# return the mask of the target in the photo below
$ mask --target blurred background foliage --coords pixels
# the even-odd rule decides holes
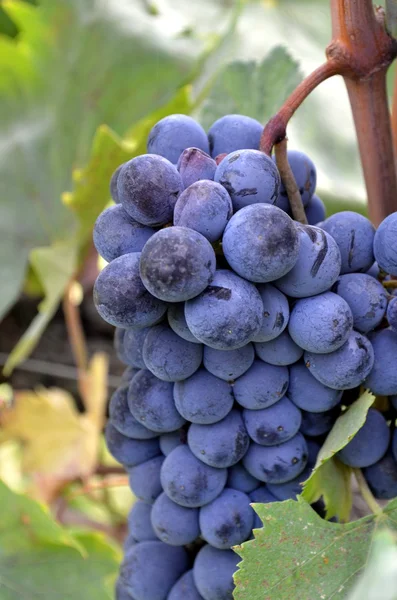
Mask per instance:
[[[110,330],[93,317],[91,293],[98,263],[90,238],[96,217],[110,201],[108,183],[113,170],[123,161],[144,152],[147,133],[158,119],[173,112],[192,114],[207,128],[218,116],[237,111],[266,122],[302,78],[323,61],[331,30],[328,0],[25,0],[5,0],[0,3],[0,251],[0,357],[5,371],[0,389],[0,478],[10,487],[0,486],[0,502],[10,510],[0,512],[0,568],[9,584],[1,599],[12,600],[28,596],[25,591],[39,589],[55,565],[54,553],[59,552],[66,571],[77,573],[68,583],[59,573],[59,589],[77,598],[76,590],[86,589],[84,599],[112,599],[111,588],[120,554],[114,544],[123,540],[126,516],[133,500],[126,479],[104,447],[102,432],[108,389],[117,386],[120,369],[108,364]],[[341,78],[331,79],[316,90],[294,117],[289,128],[290,147],[302,149],[312,157],[318,167],[318,190],[330,213],[350,206],[365,212],[365,193],[347,95]],[[12,559],[17,550],[31,561],[32,539],[28,530],[10,535],[7,528],[13,521],[34,527],[39,557],[23,585]],[[52,365],[51,378],[45,375],[51,357],[60,363],[71,332],[58,308],[62,301],[87,336],[71,340],[79,370],[75,370],[70,352],[65,365]],[[21,364],[37,376],[33,379],[16,380],[13,370]],[[46,360],[28,359],[43,335]],[[60,389],[67,380],[77,380],[76,388]],[[49,507],[59,526],[37,500]],[[80,568],[92,559],[92,569]],[[46,329],[53,318],[56,325]]]

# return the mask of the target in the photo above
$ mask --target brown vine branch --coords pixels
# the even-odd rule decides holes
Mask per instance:
[[[397,158],[397,73],[395,74],[393,94],[392,109],[391,124],[392,122],[392,134],[393,138],[394,154],[396,160]]]
[[[369,215],[373,223],[377,226],[388,215],[397,209],[397,187],[392,136],[386,88],[386,70],[381,70],[365,80],[345,79],[353,114],[365,182],[367,191]]]
[[[348,92],[354,120],[365,181],[367,190],[369,214],[376,226],[389,214],[397,209],[397,186],[390,118],[386,88],[386,71],[397,54],[397,41],[389,35],[385,27],[384,20],[374,8],[371,0],[331,0],[331,6],[333,41],[327,49],[327,56],[344,62],[347,68],[343,75]]]
[[[120,477],[113,477],[108,479],[104,479],[98,482],[93,482],[83,485],[80,489],[75,491],[71,493],[66,496],[67,501],[70,502],[75,498],[84,495],[90,495],[92,492],[116,487],[126,487],[129,483],[128,477],[129,476],[125,475]]]
[[[262,134],[260,145],[260,149],[268,155],[271,155],[274,144],[278,143],[285,139],[286,135],[286,129],[289,121],[295,112],[303,102],[318,85],[339,72],[339,68],[338,64],[331,60],[329,60],[319,67],[304,79],[291,94],[277,113],[269,121],[266,125]]]
[[[303,224],[307,224],[307,220],[302,201],[301,195],[298,187],[296,183],[295,178],[288,161],[287,152],[287,140],[284,139],[275,145],[275,152],[277,167],[280,173],[281,178],[286,190],[288,197],[293,217],[297,221]]]
[[[343,76],[346,84],[352,109],[367,191],[370,217],[376,225],[389,214],[397,209],[397,186],[390,118],[386,90],[386,70],[397,55],[397,41],[386,31],[383,13],[372,6],[372,0],[331,0],[331,7],[333,38],[326,50],[327,62],[319,67],[299,85],[265,127],[262,135],[260,149],[270,156],[274,144],[286,138],[286,129],[289,121],[299,106],[318,85],[331,76],[338,74]],[[396,85],[393,127],[395,145],[397,149],[397,82]]]
[[[86,399],[89,392],[88,385],[88,355],[84,331],[82,326],[79,308],[73,298],[73,281],[71,281],[66,289],[63,300],[63,309],[68,336],[71,346],[78,372],[78,385],[80,396],[86,405]]]

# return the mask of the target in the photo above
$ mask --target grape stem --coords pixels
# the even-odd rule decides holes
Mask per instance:
[[[297,221],[303,224],[308,224],[302,201],[301,195],[298,187],[296,183],[294,175],[288,161],[287,150],[287,140],[284,139],[275,145],[275,152],[277,167],[280,173],[281,178],[287,193],[293,217]]]
[[[289,121],[295,112],[303,102],[318,85],[330,77],[338,73],[339,66],[331,60],[329,60],[317,68],[302,81],[295,89],[284,103],[280,110],[269,120],[264,129],[261,138],[260,149],[270,157],[274,144],[281,142],[286,136],[286,129]]]
[[[71,346],[77,368],[79,393],[85,405],[87,406],[86,400],[89,393],[88,368],[88,355],[85,337],[80,314],[79,308],[73,298],[73,281],[71,281],[66,290],[63,299],[63,309],[69,342]]]
[[[382,513],[382,509],[374,497],[362,473],[361,469],[354,468],[353,471],[360,491],[361,495],[368,506],[374,515],[380,516]]]
[[[384,280],[383,282],[382,280],[382,284],[385,288],[392,289],[397,289],[397,280]]]

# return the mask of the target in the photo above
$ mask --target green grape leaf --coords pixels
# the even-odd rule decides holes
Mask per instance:
[[[386,0],[386,25],[389,32],[393,37],[397,37],[397,4],[396,0]]]
[[[387,529],[375,533],[367,566],[349,595],[346,600],[397,600],[397,554],[396,535]]]
[[[283,502],[253,505],[264,525],[262,529],[254,530],[255,539],[233,548],[242,559],[235,577],[236,588],[234,592],[234,600],[290,600],[297,597],[306,600],[343,600],[355,584],[360,574],[364,570],[375,533],[382,528],[397,529],[397,500],[393,500],[378,516],[371,515],[354,522],[343,524],[333,523],[323,520],[300,496],[296,501],[290,500]]]
[[[33,269],[43,287],[45,295],[38,308],[38,313],[32,322],[10,354],[4,368],[4,375],[10,375],[13,369],[28,356],[35,346],[40,338],[48,323],[54,315],[63,296],[64,290],[74,273],[77,263],[77,246],[72,241],[56,242],[50,247],[37,247],[30,252],[30,261]]]
[[[302,78],[297,62],[291,57],[284,47],[276,47],[259,63],[252,61],[246,62],[236,61],[226,66],[218,75],[209,95],[204,104],[201,115],[202,124],[208,127],[217,119],[225,114],[236,113],[250,116],[264,123],[277,111]]]
[[[99,534],[88,532],[75,535],[59,526],[42,506],[28,497],[14,493],[0,481],[0,501],[2,508],[0,516],[0,596],[2,600],[30,600],[34,598],[80,598],[83,591],[84,600],[112,600],[110,581],[116,577],[120,557],[118,551]]]
[[[323,496],[328,518],[337,515],[343,522],[349,518],[351,507],[350,476],[350,469],[346,468],[335,456],[338,451],[345,447],[364,424],[368,410],[376,398],[369,392],[364,392],[336,421],[332,429],[328,435],[318,455],[316,464],[310,477],[304,484],[302,495],[307,502],[311,503]]]
[[[177,17],[171,1],[166,0],[156,14],[148,10],[144,2],[121,3],[117,0],[41,0],[38,7],[11,0],[5,0],[1,5],[20,32],[15,38],[0,35],[0,208],[2,216],[0,227],[0,254],[8,260],[1,260],[0,271],[2,290],[0,297],[0,318],[18,297],[32,250],[38,247],[50,247],[67,239],[75,245],[81,243],[80,224],[67,206],[61,202],[61,195],[73,187],[73,174],[92,160],[92,141],[99,126],[105,124],[121,137],[131,126],[168,103],[178,92],[196,76],[203,57],[224,34],[224,25],[233,11],[233,7],[222,3],[209,9],[209,16],[202,6],[204,0],[193,0]],[[85,227],[87,232],[103,200],[94,195],[91,200],[97,207],[90,212],[86,204]],[[111,165],[109,161],[103,167],[97,163],[99,187]],[[180,34],[189,26],[192,30],[189,38]]]

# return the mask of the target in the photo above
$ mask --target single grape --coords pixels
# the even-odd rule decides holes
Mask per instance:
[[[128,404],[128,391],[130,382],[121,385],[113,394],[110,400],[109,407],[109,420],[113,427],[125,436],[134,439],[140,439],[142,440],[155,438],[158,434],[148,429],[143,425],[137,421],[130,411]]]
[[[175,166],[163,157],[152,154],[146,154],[134,158],[126,163],[119,174],[117,185],[118,196],[125,211],[137,222],[151,227],[164,225],[172,221],[173,210],[177,199],[183,188],[182,180]]]
[[[233,389],[229,383],[212,375],[204,369],[200,369],[193,375],[184,381],[176,382],[174,386],[174,398],[176,407],[180,414],[187,420],[193,423],[204,424],[216,423],[225,417],[231,410],[234,402]]]
[[[278,197],[276,201],[275,206],[276,206],[282,210],[290,216],[291,216],[291,209],[289,200],[287,195],[283,196],[279,193]]]
[[[133,367],[127,367],[124,371],[121,378],[121,384],[123,383],[127,383],[129,384],[132,379],[139,370]]]
[[[393,432],[392,438],[391,449],[393,456],[394,460],[397,461],[397,430],[396,428]]]
[[[303,410],[315,413],[321,413],[329,410],[340,403],[342,396],[342,391],[330,388],[324,385],[314,377],[306,367],[302,361],[290,366],[289,373],[289,386],[287,392],[289,399],[297,406]]]
[[[237,568],[237,564],[241,561],[240,557],[231,550],[220,550],[208,544],[201,548],[197,555],[194,563],[193,572],[194,580],[197,588],[204,600],[233,600],[233,594],[234,586],[233,575]]]
[[[394,298],[391,298],[387,307],[387,319],[391,328],[395,334],[396,332],[397,334],[397,297],[392,297]]]
[[[187,435],[185,429],[180,429],[173,432],[162,434],[159,438],[160,449],[163,455],[166,456],[176,447],[182,444],[187,444]]]
[[[376,279],[378,279],[380,272],[379,266],[378,265],[376,261],[375,261],[368,271],[366,273]]]
[[[118,193],[117,184],[119,175],[125,163],[121,163],[113,173],[110,182],[109,190],[110,188],[110,194],[112,198],[115,203],[120,203],[120,198],[119,200]]]
[[[122,328],[116,327],[114,333],[114,347],[117,357],[123,364],[127,365],[127,357],[125,353],[124,348],[123,342],[126,329]]]
[[[260,410],[249,410],[245,409],[243,412],[243,418],[246,429],[251,439],[260,445],[269,446],[280,444],[292,438],[299,430],[302,418],[300,410],[285,396],[268,408]]]
[[[371,371],[365,381],[365,387],[368,387],[373,394],[378,395],[392,395],[397,394],[397,371],[396,367],[397,345],[397,333],[389,329],[384,329],[370,334],[369,339],[374,351],[374,363]]]
[[[166,600],[203,600],[202,596],[199,593],[194,582],[193,569],[185,573],[176,583],[171,590]]]
[[[299,252],[299,239],[298,230],[291,218],[279,208],[266,204],[254,204],[244,208],[236,213],[227,224],[223,237],[222,244],[224,255],[232,269],[242,277],[250,281],[262,283],[270,282],[280,278],[293,268],[298,258]]]
[[[176,409],[173,397],[173,384],[160,380],[147,370],[142,370],[132,379],[128,393],[128,402],[130,410],[134,417],[147,428],[160,433],[165,433],[177,430],[185,423],[184,419]]]
[[[182,179],[183,184],[185,189],[197,181],[206,180],[213,181],[217,165],[214,159],[212,159],[209,155],[197,148],[188,148],[183,151],[178,160],[177,167]]]
[[[127,536],[124,541],[123,546],[123,551],[125,555],[133,546],[134,546],[138,543],[133,537],[132,535],[128,533]],[[142,540],[145,541],[155,541],[159,539],[155,535],[154,540]],[[149,508],[151,508],[151,506],[149,505],[145,505]],[[128,596],[129,600],[132,597]]]
[[[129,485],[135,497],[149,504],[153,503],[162,491],[160,479],[160,471],[164,460],[163,456],[156,457],[129,469]]]
[[[244,115],[234,114],[230,114],[222,117],[213,123],[208,132],[209,145],[211,156],[215,157],[224,153],[228,154],[235,151],[243,149],[250,149],[259,150],[260,139],[263,131],[263,125],[255,119]]]
[[[264,308],[262,325],[260,330],[257,335],[253,338],[253,342],[266,342],[278,337],[284,331],[287,326],[290,312],[289,307],[288,300],[284,294],[271,284],[261,284],[256,287],[260,294]]]
[[[211,546],[222,550],[226,550],[247,540],[251,533],[254,519],[254,514],[250,504],[250,498],[243,492],[229,488],[225,488],[221,494],[213,501],[200,509],[199,519],[201,535]]]
[[[363,469],[363,474],[372,492],[376,498],[385,500],[395,498],[397,495],[397,464],[392,454],[389,452],[376,463],[368,467]]]
[[[145,369],[146,367],[142,354],[144,342],[151,329],[150,327],[144,327],[146,328],[138,329],[130,328],[126,330],[123,339],[123,355],[127,364],[138,369]]]
[[[274,366],[266,363],[260,360],[255,360],[251,368],[234,383],[233,390],[234,396],[237,402],[246,409],[257,410],[266,408],[274,404],[284,396],[288,387],[289,376],[287,367]]]
[[[129,593],[123,584],[119,579],[116,584],[115,592],[116,594],[116,600],[133,600],[132,596]]]
[[[250,343],[235,350],[224,351],[211,348],[207,346],[204,347],[203,362],[205,368],[213,375],[227,381],[232,381],[236,379],[246,372],[250,368],[253,363],[255,356],[254,346]]]
[[[328,233],[317,227],[297,224],[296,226],[300,237],[300,243],[298,259],[293,267],[286,275],[275,281],[274,285],[284,293],[293,298],[303,298],[316,295],[326,291],[333,285],[339,276],[341,265],[341,258],[339,249],[335,241]]]
[[[129,438],[120,433],[109,421],[105,430],[105,437],[108,449],[111,454],[117,461],[126,466],[130,467],[138,465],[160,454],[158,439],[138,440]]]
[[[349,336],[348,340],[337,350],[328,354],[318,354],[305,351],[304,360],[306,366],[314,377],[321,383],[326,386],[338,390],[343,390],[355,388],[363,382],[370,373],[374,364],[374,351],[372,345],[368,339],[358,332],[352,331]]]
[[[326,208],[324,203],[315,193],[307,204],[305,208],[306,217],[309,225],[316,225],[321,222],[325,220],[326,216]]]
[[[296,302],[291,312],[288,328],[289,333],[295,343],[306,351],[320,354],[333,352],[342,346],[348,339],[353,327],[353,317],[350,307],[343,298],[331,292],[326,292],[313,297],[301,299]]]
[[[119,203],[108,208],[101,213],[96,221],[93,232],[93,240],[97,251],[108,263],[122,255],[135,252],[140,252],[149,238],[154,234],[156,230],[141,224],[134,220],[124,209]]]
[[[320,413],[315,413],[303,410],[301,411],[302,419],[300,430],[305,436],[310,436],[314,437],[322,435],[329,432],[332,428],[336,419],[339,415],[340,411],[338,406],[334,408]]]
[[[196,458],[187,446],[182,445],[177,447],[166,457],[161,470],[161,482],[164,491],[171,500],[182,506],[193,508],[203,506],[216,498],[221,492],[225,486],[227,475],[227,469],[220,469],[214,468],[205,464]]]
[[[303,205],[306,207],[312,198],[316,187],[317,175],[315,166],[313,162],[305,153],[294,150],[288,150],[287,155],[289,164],[294,176],[296,183],[301,195]],[[283,183],[281,183],[280,192],[281,197],[287,198],[287,193]]]
[[[192,343],[185,340],[180,337],[167,325],[161,324],[151,328],[150,332],[146,335],[143,347],[143,360],[145,365],[155,376],[164,381],[172,382],[184,380],[193,374],[201,365],[203,354],[203,350],[201,345]]]
[[[171,547],[159,541],[145,541],[134,546],[126,553],[120,571],[120,579],[128,593],[138,600],[166,600],[168,592],[179,578],[188,568],[188,557],[185,550],[180,547]]]
[[[308,466],[312,468],[315,466],[319,452],[321,448],[319,444],[319,443],[312,439],[308,438],[306,441],[308,449]]]
[[[283,483],[297,477],[303,470],[307,464],[308,454],[307,445],[305,439],[301,433],[297,433],[294,437],[282,444],[267,447],[252,443],[243,460],[243,464],[249,473],[261,481],[268,483]]]
[[[265,504],[275,502],[278,500],[270,492],[267,486],[262,485],[249,494],[250,499],[252,503],[258,503]],[[255,512],[253,525],[252,529],[258,529],[263,527],[263,524],[258,514]]]
[[[310,476],[312,472],[312,468],[310,466],[306,466],[304,470],[295,478],[287,482],[279,484],[268,484],[268,489],[277,501],[282,501],[290,499],[296,500],[297,496],[301,494],[303,489],[302,485]]]
[[[136,500],[128,516],[128,526],[129,536],[133,538],[135,542],[152,541],[158,539],[151,524],[151,517],[152,507],[148,504],[140,500]]]
[[[169,306],[167,314],[168,322],[172,330],[178,335],[185,340],[197,344],[201,344],[201,342],[195,338],[188,328],[186,321],[184,309],[185,307],[184,301],[180,303],[176,303]]]
[[[163,156],[171,162],[176,164],[183,151],[187,148],[197,148],[208,154],[209,150],[209,143],[204,129],[192,117],[181,114],[173,114],[165,117],[156,123],[151,130],[148,137],[147,146],[148,152]]]
[[[140,252],[123,255],[113,261],[102,270],[96,280],[94,287],[94,301],[97,311],[104,320],[113,325],[124,328],[133,327],[141,328],[156,324],[167,311],[167,305],[147,291],[142,283],[139,273]]]
[[[249,493],[258,488],[260,482],[255,478],[251,475],[248,472],[244,467],[241,462],[239,462],[228,469],[228,479],[227,477],[226,487],[241,491],[245,493]]]
[[[379,461],[386,454],[390,439],[390,431],[386,421],[382,414],[378,411],[370,408],[368,411],[365,422],[355,435],[344,448],[338,452],[338,457],[343,463],[355,468],[360,468],[367,467]]]
[[[262,360],[272,365],[281,366],[291,365],[299,360],[303,355],[303,349],[294,342],[287,330],[285,330],[276,338],[266,342],[254,344],[257,356]]]
[[[353,315],[353,325],[356,330],[362,333],[367,333],[377,327],[381,322],[385,314],[387,303],[387,295],[381,283],[371,276],[364,273],[349,273],[341,276],[333,287],[333,291],[344,299],[348,303]]]
[[[233,213],[232,203],[229,195],[225,189],[218,183],[206,180],[202,180],[194,183],[184,190],[178,199],[174,209],[174,225],[178,226],[187,227],[200,233],[211,242],[215,242],[221,238],[227,224]]]
[[[146,289],[157,298],[169,302],[180,302],[193,298],[202,292],[212,280],[215,272],[216,262],[214,250],[206,238],[196,231],[183,227],[170,227],[158,231],[146,244],[141,254],[140,267],[141,278]]]
[[[199,517],[199,510],[196,508],[187,508],[174,502],[163,492],[156,500],[153,506],[151,516],[151,520],[154,531],[160,540],[168,544],[176,546],[181,546],[192,543],[200,536]]]
[[[397,211],[385,218],[378,228],[375,234],[373,247],[374,249],[375,259],[382,270],[393,276],[397,276],[397,250],[396,246],[397,226]]]
[[[185,315],[188,327],[194,336],[208,346],[221,350],[232,350],[246,345],[259,332],[263,318],[263,305],[259,293],[255,286],[227,270],[217,270],[211,284],[198,297],[185,303]]]
[[[278,196],[280,185],[280,176],[276,167],[272,160],[265,154],[257,150],[247,149],[242,149],[230,153],[225,156],[218,166],[215,173],[214,180],[222,185],[228,192],[232,200],[234,210],[237,211],[251,204],[263,203],[274,204]]]
[[[232,410],[225,418],[214,424],[206,425],[192,424],[188,431],[188,445],[193,454],[200,460],[206,464],[213,467],[220,468],[230,467],[240,461],[247,451],[249,444],[249,438],[242,418],[240,412],[236,410]]]
[[[322,228],[335,239],[341,253],[342,264],[341,267],[341,274],[356,272],[365,272],[370,268],[374,261],[373,244],[375,231],[371,222],[365,217],[355,212],[349,211],[342,211],[327,218],[323,223]]]

